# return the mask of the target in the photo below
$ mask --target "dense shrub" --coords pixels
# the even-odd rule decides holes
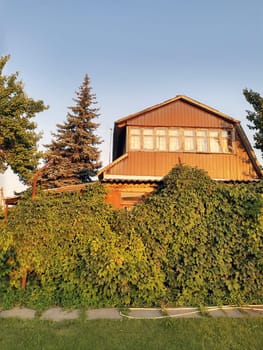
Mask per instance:
[[[165,274],[165,283],[168,293],[167,297],[169,301],[178,304],[211,304],[234,303],[260,301],[262,297],[262,234],[262,199],[259,186],[239,185],[227,185],[219,184],[211,180],[206,173],[198,169],[181,166],[176,166],[167,176],[162,187],[142,204],[135,207],[131,214],[131,222],[134,226],[134,230],[140,234],[156,265],[160,265]]]
[[[157,191],[131,210],[115,210],[104,201],[105,195],[104,188],[100,183],[91,184],[81,193],[39,193],[37,198],[32,200],[29,192],[10,212],[7,225],[1,225],[0,246],[0,302],[7,304],[16,303],[24,303],[42,307],[54,304],[66,306],[78,306],[153,305],[163,303],[171,303],[183,305],[262,302],[262,283],[261,274],[263,265],[262,248],[263,221],[262,216],[262,183],[254,185],[226,185],[213,182],[204,171],[183,166],[177,166],[167,176]],[[26,280],[26,288],[21,288],[21,280]]]
[[[66,306],[91,305],[118,305],[136,303],[142,303],[153,304],[162,292],[159,288],[159,271],[152,269],[145,253],[145,249],[140,236],[128,232],[120,234],[112,230],[114,223],[122,214],[114,211],[110,206],[104,203],[105,194],[103,186],[99,184],[94,184],[87,187],[83,194],[74,193],[54,194],[45,192],[40,194],[36,199],[32,200],[30,195],[22,200],[10,213],[7,226],[1,236],[3,259],[11,249],[15,251],[15,259],[11,262],[12,270],[8,270],[10,278],[10,286],[8,292],[2,295],[2,302],[9,298],[16,298],[15,301],[20,301],[23,293],[23,299],[31,303],[46,306],[52,304],[58,304]],[[21,280],[27,278],[26,290],[21,291]]]

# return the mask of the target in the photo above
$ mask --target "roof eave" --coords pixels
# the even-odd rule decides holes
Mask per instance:
[[[118,163],[124,159],[128,157],[128,153],[125,153],[125,154],[115,160],[106,166],[101,169],[100,170],[97,174],[97,177],[98,175],[99,179],[101,179],[105,178],[106,174],[107,171]]]

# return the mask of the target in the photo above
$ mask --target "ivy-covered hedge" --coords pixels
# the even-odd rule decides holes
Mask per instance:
[[[214,182],[202,170],[179,166],[172,170],[165,179],[163,187],[149,198],[145,203],[135,207],[131,214],[131,221],[134,225],[134,229],[140,234],[146,247],[151,251],[151,255],[157,264],[161,264],[162,270],[165,274],[165,285],[167,289],[167,300],[178,305],[189,304],[214,304],[256,302],[262,301],[262,280],[261,276],[263,264],[262,255],[262,238],[263,234],[262,209],[262,185],[225,185]]]
[[[263,223],[262,214],[262,183],[247,185],[225,185],[214,182],[202,170],[177,165],[167,176],[157,192],[151,195],[142,203],[129,210],[114,210],[104,201],[105,195],[103,186],[98,183],[89,185],[83,193],[41,193],[36,199],[32,200],[29,192],[10,212],[7,225],[1,225],[0,244],[0,303],[7,305],[18,303],[43,307],[55,304],[69,307],[78,306],[154,305],[172,303],[178,305],[185,305],[263,302],[262,269],[263,265],[262,248]],[[21,281],[26,281],[26,288],[21,287]]]
[[[29,197],[19,201],[18,205],[10,212],[7,225],[0,236],[2,260],[0,262],[3,273],[1,285],[5,288],[8,275],[9,287],[1,296],[2,303],[26,302],[44,307],[53,304],[68,306],[93,305],[91,306],[131,304],[135,302],[149,304],[153,303],[159,298],[162,291],[159,271],[151,267],[146,250],[140,237],[127,231],[121,234],[111,229],[123,214],[116,212],[108,205],[104,203],[105,194],[103,186],[99,184],[89,185],[83,194],[74,193],[54,194],[45,192],[33,200]],[[21,280],[26,277],[27,281],[26,288],[21,288]]]

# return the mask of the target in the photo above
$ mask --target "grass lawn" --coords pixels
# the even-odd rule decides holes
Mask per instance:
[[[178,349],[197,350],[201,349],[208,350],[250,350],[263,350],[263,319],[257,318],[232,319],[228,318],[205,318],[203,319],[174,319],[152,320],[121,320],[65,321],[57,323],[37,320],[24,321],[16,319],[0,319],[0,350],[18,350],[22,349],[29,350],[49,349],[60,350],[76,350],[81,349],[104,350],[124,350],[128,349],[141,350],[148,350],[155,349],[161,350]]]

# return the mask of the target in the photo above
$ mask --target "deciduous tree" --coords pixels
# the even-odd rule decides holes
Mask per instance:
[[[254,135],[255,145],[257,149],[261,150],[263,156],[263,97],[257,92],[252,91],[254,90],[243,89],[243,93],[247,101],[247,102],[251,104],[254,110],[255,111],[247,111],[247,118],[252,124],[248,125],[250,129],[252,129],[256,131]]]
[[[36,132],[36,124],[33,120],[37,113],[41,112],[47,108],[41,100],[35,100],[27,96],[24,90],[24,86],[22,81],[18,80],[18,73],[7,75],[3,75],[3,69],[11,56],[0,57],[0,171],[4,172],[9,165],[15,173],[19,175],[20,179],[25,183],[31,179],[33,173],[37,167],[40,154],[37,149],[37,143],[41,136]]]

